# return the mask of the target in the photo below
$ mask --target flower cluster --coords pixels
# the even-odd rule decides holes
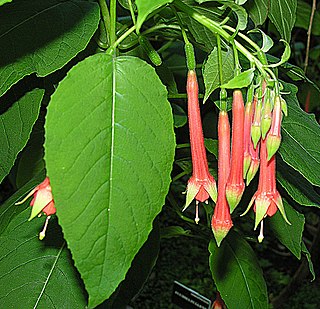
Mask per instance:
[[[198,206],[199,202],[207,202],[209,196],[216,204],[211,223],[212,231],[219,246],[233,225],[231,215],[241,200],[245,187],[245,179],[248,186],[260,167],[259,182],[258,190],[254,195],[245,213],[254,205],[253,209],[256,214],[255,229],[261,222],[261,229],[258,240],[263,241],[263,219],[267,216],[273,216],[279,209],[286,222],[290,224],[286,216],[281,197],[276,188],[276,162],[275,154],[279,147],[281,140],[281,130],[282,110],[286,111],[285,102],[272,87],[267,87],[266,81],[262,81],[254,94],[252,88],[248,93],[247,102],[244,106],[242,91],[238,89],[233,90],[232,115],[232,140],[230,146],[230,126],[226,106],[220,110],[218,124],[218,191],[214,178],[209,172],[204,142],[198,98],[198,85],[195,71],[189,69],[187,83],[188,105],[188,114],[193,173],[188,182],[186,203],[184,210],[189,206],[193,199],[196,199],[196,211],[195,222],[199,222]]]

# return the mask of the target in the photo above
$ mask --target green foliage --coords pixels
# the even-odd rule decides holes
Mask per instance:
[[[280,34],[282,38],[289,42],[291,38],[291,32],[295,22],[297,5],[297,0],[284,0],[280,1],[276,0],[270,0],[270,19],[276,27]]]
[[[13,0],[0,0],[0,6],[4,4],[12,1]]]
[[[60,229],[57,224],[57,220],[51,220],[45,241],[40,241],[37,235],[41,230],[44,222],[44,218],[37,218],[30,222],[27,219],[31,211],[30,207],[17,206],[13,203],[29,191],[44,178],[44,174],[42,173],[26,184],[4,204],[0,207],[1,227],[0,241],[1,239],[0,257],[1,261],[0,266],[1,275],[0,280],[1,289],[0,296],[1,307],[6,308],[14,307],[18,308],[22,306],[22,300],[24,308],[50,308],[54,307],[59,308],[84,308],[86,301],[86,297],[77,272],[73,265],[70,253],[66,246]],[[57,295],[63,295],[63,297],[57,297]]]
[[[241,308],[268,308],[268,303],[267,290],[260,266],[254,252],[248,243],[236,232],[230,231],[228,235],[223,241],[219,249],[213,239],[209,245],[210,258],[209,260],[211,272],[216,285],[228,309],[234,309],[239,308],[239,302],[241,299]]]
[[[296,17],[295,26],[298,27],[308,30],[309,26],[309,21],[311,14],[311,5],[301,0],[298,0],[297,5],[297,13]],[[312,30],[312,34],[317,36],[320,35],[320,28],[316,25],[320,25],[320,14],[318,10],[314,11],[314,16]]]
[[[254,75],[254,69],[252,68],[240,73],[240,74],[236,76],[230,80],[225,84],[221,85],[221,88],[230,89],[234,89],[248,87],[251,83],[253,79]]]
[[[206,62],[203,69],[203,74],[205,86],[206,92],[205,90],[204,103],[214,91],[216,89],[220,86],[219,72],[218,57],[218,51],[215,47],[211,53],[210,53]],[[226,51],[222,51],[222,65],[224,69],[222,73],[223,80],[224,84],[231,80],[234,76],[234,61],[233,52],[230,48]]]
[[[289,165],[299,172],[312,184],[320,186],[320,164],[319,142],[320,128],[315,119],[314,115],[307,114],[300,108],[296,97],[297,87],[287,84],[287,88],[285,88],[291,92],[285,98],[288,105],[288,117],[284,117],[282,126],[283,140],[280,147],[279,152],[283,160]]]
[[[146,20],[149,14],[153,12],[157,9],[167,4],[172,2],[174,0],[136,0],[136,3],[138,11],[137,25],[137,29],[141,29],[140,28],[145,20]]]
[[[304,102],[306,93],[319,88],[316,81],[308,78],[319,67],[317,63],[309,70],[302,70],[301,59],[305,53],[305,42],[298,42],[292,30],[295,25],[305,30],[309,27],[311,6],[301,0],[182,0],[114,0],[106,1],[64,0],[0,0],[0,143],[0,178],[4,185],[0,195],[0,199],[9,198],[0,208],[0,286],[0,308],[124,308],[141,290],[157,260],[161,241],[184,239],[201,243],[203,253],[209,241],[211,280],[207,263],[196,264],[198,252],[192,248],[171,253],[190,261],[197,275],[190,280],[198,285],[206,272],[209,276],[200,285],[212,295],[218,290],[229,308],[268,309],[268,296],[265,282],[255,252],[245,239],[250,239],[251,219],[233,214],[233,228],[218,248],[214,242],[210,224],[215,205],[211,202],[199,206],[200,225],[193,225],[194,209],[181,213],[185,197],[181,194],[186,188],[188,179],[197,169],[208,168],[216,178],[218,153],[217,122],[219,109],[231,110],[232,90],[241,88],[244,95],[249,85],[263,104],[261,80],[268,80],[268,92],[282,95],[283,100],[282,142],[277,159],[277,179],[290,225],[285,222],[279,212],[265,220],[267,227],[265,235],[273,234],[297,259],[306,256],[311,274],[315,276],[311,256],[302,238],[305,222],[305,216],[294,209],[306,206],[306,216],[320,206],[320,160],[319,143],[320,127],[315,117],[304,112],[297,99],[297,87],[277,79],[309,82],[298,84],[304,91],[298,95]],[[197,70],[200,102],[214,101],[200,107],[202,120],[197,123],[205,131],[208,165],[204,157],[195,169],[196,149],[190,149],[187,121],[186,79],[188,67]],[[43,217],[28,221],[31,197],[23,207],[14,205],[44,180],[46,176],[50,177],[53,199],[57,212],[49,221],[47,235],[43,242],[37,238],[45,221]],[[248,205],[257,184],[254,180],[244,193],[240,208]],[[163,229],[159,229],[158,216],[166,200],[169,204]],[[311,63],[318,58],[318,42],[315,38],[309,57]],[[195,52],[195,63],[186,62],[184,46]],[[319,13],[315,12],[312,34],[317,34]],[[316,109],[317,102],[308,105],[305,101],[306,110]],[[252,241],[252,246],[260,253],[262,246]],[[48,186],[38,197],[44,194],[51,195]],[[38,203],[33,209],[44,210],[43,205]],[[182,276],[182,283],[189,285],[189,280]],[[270,27],[265,23],[268,18],[274,24]],[[142,59],[152,62],[156,70]],[[180,145],[175,146],[175,134]],[[277,269],[269,271],[279,275]]]
[[[288,204],[286,200],[283,199],[283,203],[286,214],[289,221],[291,225],[287,224],[284,220],[282,215],[278,211],[274,216],[270,218],[269,223],[271,229],[280,242],[284,245],[299,259],[301,258],[301,251],[302,233],[304,229],[305,220],[304,216],[295,210]]]
[[[252,1],[247,1],[245,4],[245,8],[247,9],[249,16],[253,21],[254,22],[256,27],[263,24],[267,18],[268,14],[269,1],[267,0],[250,0]]]
[[[3,102],[1,106],[2,112],[0,116],[0,121],[2,125],[0,129],[0,142],[1,146],[0,151],[0,182],[8,174],[18,154],[25,146],[29,138],[33,126],[38,116],[41,102],[44,93],[43,90],[35,89],[34,90],[26,94],[11,106]]]
[[[166,90],[151,67],[137,58],[129,57],[112,58],[104,53],[86,59],[72,69],[53,95],[48,111],[46,127],[45,159],[55,198],[59,220],[78,269],[83,279],[89,294],[89,306],[94,307],[109,297],[124,278],[134,257],[147,238],[152,228],[152,221],[161,209],[168,189],[175,146],[171,110],[166,97]]]
[[[305,206],[309,206],[320,207],[320,198],[319,194],[315,191],[314,187],[298,172],[286,164],[279,158],[277,162],[277,179],[281,185],[296,202],[301,205]]]
[[[0,62],[0,96],[4,93],[14,84],[27,75],[35,72],[39,76],[45,76],[61,68],[65,65],[81,51],[85,48],[97,28],[99,19],[99,8],[96,3],[82,0],[70,0],[61,2],[57,0],[33,0],[29,1],[15,1],[5,6],[0,9],[0,53],[2,56]],[[10,48],[8,48],[8,42],[10,42]]]

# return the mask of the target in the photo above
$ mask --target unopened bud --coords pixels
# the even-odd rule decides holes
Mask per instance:
[[[267,145],[268,160],[268,162],[277,151],[280,145],[281,141],[281,136],[278,136],[269,134],[267,137],[267,142],[266,147]]]
[[[260,161],[258,160],[260,159],[252,159],[251,163],[246,176],[246,185],[248,186],[252,180],[255,176],[259,168]]]
[[[251,137],[253,142],[254,148],[256,148],[259,141],[261,137],[261,131],[260,124],[252,124],[251,129]]]

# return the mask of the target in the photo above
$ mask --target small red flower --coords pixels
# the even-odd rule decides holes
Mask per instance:
[[[273,216],[277,211],[279,209],[286,222],[290,224],[286,216],[281,197],[279,193],[276,188],[276,160],[274,155],[268,162],[267,154],[266,139],[261,141],[260,154],[260,169],[258,190],[257,191],[252,198],[249,204],[247,209],[243,215],[247,213],[253,204],[254,202],[255,221],[255,225],[254,229],[256,229],[259,223],[267,216]],[[263,227],[263,224],[261,224],[261,231],[259,237],[259,242],[263,241],[263,235],[262,231]]]
[[[218,168],[218,197],[211,223],[212,230],[218,246],[219,246],[233,225],[230,213],[230,211],[226,196],[226,186],[229,175],[230,169],[230,126],[227,111],[220,111],[219,115],[218,124]]]
[[[221,297],[219,292],[217,292],[216,300],[214,302],[212,306],[212,309],[226,309],[226,306],[224,302]]]
[[[44,228],[40,234],[38,238],[42,239],[45,237],[45,233],[50,216],[56,213],[56,209],[55,207],[50,184],[50,180],[47,176],[44,181],[37,186],[21,201],[16,203],[17,206],[23,203],[30,197],[33,195],[33,199],[31,200],[30,205],[32,208],[31,214],[29,218],[29,221],[37,216],[41,216],[41,211],[47,216]]]
[[[209,197],[215,202],[217,198],[217,194],[216,183],[213,177],[209,172],[204,141],[200,112],[198,97],[198,84],[195,70],[190,70],[188,73],[187,83],[188,105],[188,115],[189,125],[190,141],[192,161],[193,171],[192,176],[188,182],[187,189],[186,204],[183,210],[184,210],[189,206],[193,199],[196,199],[196,216],[195,220],[197,224],[199,220],[198,213],[198,203],[201,202],[207,201]]]

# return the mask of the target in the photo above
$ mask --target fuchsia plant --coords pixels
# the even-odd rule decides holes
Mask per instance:
[[[218,293],[213,308],[269,308],[267,285],[256,252],[268,259],[269,245],[285,247],[299,259],[305,254],[312,268],[309,252],[313,228],[303,235],[307,212],[318,206],[320,198],[316,186],[320,186],[319,126],[315,119],[301,110],[296,93],[310,81],[301,68],[293,65],[290,49],[297,42],[290,42],[294,25],[309,25],[311,34],[314,28],[310,19],[296,14],[296,1],[268,0],[268,10],[261,9],[261,1],[103,0],[92,1],[76,0],[2,0],[0,4],[0,144],[1,201],[8,197],[0,206],[0,308],[95,308],[99,306],[118,309],[124,307],[135,299],[155,264],[164,238],[183,236],[186,243],[183,248],[192,251],[190,237],[204,243],[208,251],[201,249],[205,258],[209,258],[210,274],[213,280],[209,287],[211,295]],[[150,295],[155,307],[167,308],[163,295]],[[184,268],[193,268],[194,275],[202,278],[192,258]],[[308,109],[312,109],[316,100],[313,93],[308,99]],[[195,216],[186,210],[195,200]],[[265,21],[277,30],[267,34]],[[43,241],[49,221],[52,232]],[[175,280],[184,280],[185,272],[180,272]],[[260,245],[265,233],[269,240]],[[252,209],[252,215],[241,216]],[[181,193],[186,187],[186,199]],[[30,198],[30,207],[24,202]],[[308,40],[316,45],[317,40]],[[140,304],[134,308],[145,308]]]

